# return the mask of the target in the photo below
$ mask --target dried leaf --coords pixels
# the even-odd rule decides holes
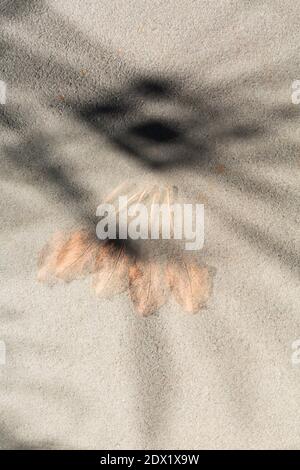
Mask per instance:
[[[130,295],[134,306],[138,314],[142,316],[149,316],[160,308],[167,301],[167,290],[165,285],[163,272],[161,264],[157,261],[147,260],[145,261],[141,260],[137,260],[130,266],[129,273],[129,283]]]
[[[56,278],[69,282],[84,276],[94,271],[95,267],[95,260],[96,254],[99,249],[99,241],[91,234],[83,229],[75,232],[68,236],[62,233],[56,234],[41,252],[39,263],[38,279],[42,281],[52,281]]]
[[[144,316],[150,315],[159,309],[167,301],[167,293],[170,288],[176,300],[186,312],[195,313],[207,303],[212,287],[212,279],[207,267],[199,267],[196,262],[185,257],[177,261],[170,261],[166,267],[155,257],[153,246],[143,245],[143,254],[151,252],[151,256],[147,256],[143,259],[137,258],[132,262],[125,242],[115,241],[100,242],[93,233],[83,230],[79,230],[70,234],[57,233],[40,253],[38,279],[42,281],[57,281],[57,279],[68,281],[93,273],[93,285],[98,296],[103,297],[110,297],[124,291],[129,287],[131,298],[135,309],[139,315]],[[170,187],[161,189],[157,186],[145,186],[141,191],[134,185],[126,183],[110,194],[106,200],[116,204],[116,199],[126,188],[128,204],[139,202],[146,204],[164,203],[168,207],[171,224],[171,231],[174,232],[174,219],[171,208],[177,193],[176,188]],[[149,212],[152,221],[154,214],[152,205]],[[124,207],[118,207],[117,212],[122,211]],[[161,220],[159,228],[161,232]]]
[[[97,272],[94,276],[93,285],[98,296],[101,297],[109,298],[124,291],[128,288],[128,272],[130,261],[128,254],[126,252],[126,248],[125,243],[119,246],[114,243],[108,242],[99,249],[96,259],[96,270]]]
[[[118,186],[106,196],[103,202],[106,203],[113,203],[118,197],[128,193],[134,189],[136,189],[136,184],[130,185],[129,181],[126,180],[126,181],[122,183]]]
[[[57,262],[57,258],[64,245],[66,241],[66,235],[61,232],[57,232],[52,238],[43,248],[40,252],[38,258],[38,272],[37,277],[39,281],[44,282],[50,282],[54,281]]]
[[[211,277],[207,267],[199,267],[195,261],[191,261],[185,258],[184,257],[181,261],[169,262],[167,266],[167,281],[177,303],[188,313],[197,313],[207,302],[211,293],[212,283]]]

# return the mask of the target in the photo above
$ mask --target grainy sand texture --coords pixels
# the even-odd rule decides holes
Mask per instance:
[[[0,447],[6,449],[227,449],[232,448],[295,449],[300,447],[300,365],[293,358],[292,342],[300,338],[299,241],[300,177],[300,105],[292,104],[292,82],[300,78],[300,2],[292,0],[32,0],[0,1],[0,79],[6,83],[6,103],[0,105],[1,209],[0,250],[0,339],[6,348],[5,364],[0,363]],[[172,297],[154,314],[143,319],[135,313],[127,291],[108,299],[95,297],[89,278],[49,286],[37,281],[37,254],[55,232],[89,227],[104,196],[125,181],[176,186],[183,197],[205,204],[205,244],[196,259],[211,270],[213,278],[212,292],[205,308],[195,315],[186,314]]]

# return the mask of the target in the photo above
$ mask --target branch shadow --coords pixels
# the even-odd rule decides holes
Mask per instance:
[[[168,171],[175,167],[182,167],[208,165],[213,156],[216,140],[232,138],[241,139],[250,139],[263,133],[263,129],[256,124],[250,123],[229,129],[224,130],[221,126],[223,115],[218,108],[208,104],[205,100],[198,96],[190,96],[182,90],[176,78],[148,77],[140,77],[121,89],[107,95],[100,101],[79,105],[70,102],[70,107],[78,118],[86,123],[97,132],[102,134],[107,140],[127,157],[134,158],[137,162],[154,171]],[[214,126],[216,130],[210,131]]]

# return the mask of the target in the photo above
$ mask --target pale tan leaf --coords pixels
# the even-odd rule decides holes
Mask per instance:
[[[118,245],[112,242],[108,242],[100,248],[97,254],[96,263],[96,273],[93,279],[93,286],[97,295],[100,297],[108,298],[125,291],[128,287],[128,274],[130,259],[126,251],[125,243]]]
[[[100,247],[100,243],[94,235],[89,232],[84,230],[73,232],[58,255],[57,260],[57,267],[55,273],[57,277],[67,282],[87,275],[93,272],[95,268],[95,260],[96,254]]]
[[[212,281],[211,276],[207,267],[201,267],[194,261],[183,258],[184,259],[168,263],[166,272],[168,284],[178,304],[188,313],[197,313],[207,302],[210,296],[212,287]]]
[[[162,267],[158,261],[146,260],[137,260],[130,266],[129,273],[129,283],[130,295],[135,309],[140,316],[149,316],[158,310],[167,301],[167,294]]]
[[[68,235],[61,233],[55,235],[42,251],[39,262],[39,266],[38,279],[42,281],[52,281],[55,279],[60,279],[67,282],[80,278],[94,271],[96,254],[99,249],[99,241],[90,233],[84,230],[79,230]]]
[[[53,282],[55,277],[55,273],[57,262],[57,257],[65,243],[67,239],[67,235],[61,232],[56,232],[53,236],[45,246],[43,247],[38,256],[38,270],[37,279],[42,282]]]
[[[127,198],[127,204],[117,208],[116,213],[116,215],[119,215],[122,211],[127,210],[129,206],[134,204],[139,203],[145,202],[149,196],[151,192],[151,188],[147,187],[141,191],[137,191],[126,194]]]
[[[129,181],[125,181],[118,186],[106,196],[103,202],[106,203],[111,203],[115,202],[118,197],[129,193],[131,191],[137,186],[135,185],[130,185]]]

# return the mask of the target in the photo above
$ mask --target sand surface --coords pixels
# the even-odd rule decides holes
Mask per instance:
[[[0,1],[0,80],[7,82],[7,103],[0,106],[1,205],[0,256],[1,297],[0,338],[6,345],[6,365],[0,365],[1,448],[117,449],[299,448],[300,366],[291,362],[292,344],[300,335],[299,248],[300,166],[300,106],[291,104],[291,81],[300,78],[300,3],[290,0],[106,0]],[[88,279],[49,287],[36,282],[37,253],[56,230],[84,225],[105,195],[124,180],[176,185],[182,193],[205,203],[205,245],[198,257],[214,270],[213,292],[206,309],[194,316],[186,315],[172,299],[158,313],[144,320],[136,316],[126,293],[107,301],[95,298]],[[161,127],[166,135],[175,124],[181,129],[175,145],[136,136],[133,131],[150,122]]]

